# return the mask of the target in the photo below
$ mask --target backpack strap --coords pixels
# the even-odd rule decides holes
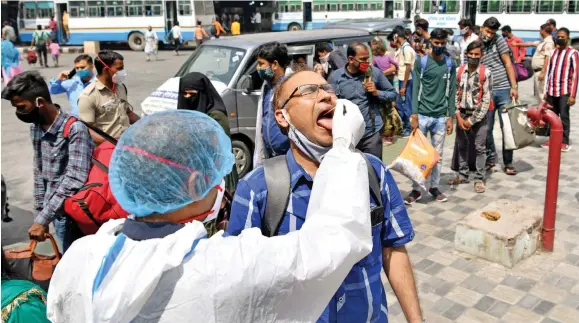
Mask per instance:
[[[363,158],[367,166],[368,172],[369,183],[370,193],[372,197],[376,202],[379,207],[383,207],[383,204],[381,196],[380,181],[371,163],[365,153],[358,151]]]
[[[66,140],[67,139],[69,138],[70,130],[71,127],[74,122],[78,121],[78,119],[76,117],[72,116],[70,116],[67,120],[64,126],[63,132],[63,136]]]
[[[265,212],[261,229],[264,236],[271,237],[277,235],[278,231],[286,210],[290,196],[290,173],[285,154],[271,158],[263,160],[264,174],[268,192],[267,195]]]
[[[486,71],[486,67],[482,64],[480,64],[479,67],[479,72],[480,78],[479,76],[480,85],[480,89],[478,99],[478,100],[479,105],[482,100],[483,94],[483,89],[486,76],[485,75]]]
[[[452,59],[450,56],[446,55],[445,58],[446,63],[447,67],[446,89],[446,97],[449,98],[450,92],[450,77],[453,64]]]
[[[63,137],[68,140],[70,133],[70,129],[73,123],[79,121],[80,121],[88,127],[94,131],[93,127],[85,123],[84,121],[80,120],[73,116],[70,116],[66,122],[63,131]],[[99,168],[104,172],[108,174],[108,167],[103,164],[95,158],[92,155],[92,162]],[[113,138],[114,142],[110,142],[116,145],[116,141],[117,140]],[[108,136],[106,133],[104,134]],[[96,129],[99,130],[100,132],[100,129]]]
[[[420,57],[420,66],[421,68],[420,79],[418,80],[419,84],[418,99],[420,102],[421,98],[422,90],[422,85],[421,83],[423,79],[425,70],[427,65],[429,55],[425,55]]]

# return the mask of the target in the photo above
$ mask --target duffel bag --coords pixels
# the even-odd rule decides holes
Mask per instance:
[[[101,225],[111,219],[126,218],[129,214],[121,208],[111,192],[108,176],[108,168],[117,140],[102,131],[83,122],[87,127],[107,140],[99,145],[94,151],[92,157],[92,166],[90,170],[88,178],[84,186],[78,190],[78,192],[66,199],[64,203],[64,212],[76,222],[82,232],[87,235],[96,233]],[[71,117],[66,123],[63,136],[67,139],[70,127],[78,119]]]
[[[534,128],[530,123],[527,115],[528,109],[527,104],[514,103],[506,105],[501,112],[504,125],[503,128],[504,150],[514,150],[523,148],[535,142],[535,133]]]

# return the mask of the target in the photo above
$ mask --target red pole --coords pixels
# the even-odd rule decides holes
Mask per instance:
[[[555,227],[555,223],[557,204],[561,156],[561,150],[563,135],[563,129],[561,120],[553,111],[547,108],[547,104],[543,102],[537,107],[531,107],[528,111],[528,117],[536,124],[542,124],[542,121],[549,124],[550,128],[549,153],[546,186],[545,201],[543,222],[542,235],[542,239],[543,249],[549,251],[553,251],[554,245]]]

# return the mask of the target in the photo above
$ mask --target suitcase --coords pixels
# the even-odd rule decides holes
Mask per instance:
[[[527,104],[523,104],[516,102],[507,105],[500,111],[504,125],[503,130],[503,135],[505,147],[506,150],[515,150],[523,148],[535,142],[535,137],[536,137],[534,128],[530,123],[527,115],[528,109]]]

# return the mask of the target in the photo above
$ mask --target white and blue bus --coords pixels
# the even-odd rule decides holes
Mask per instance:
[[[21,42],[31,42],[33,31],[40,25],[47,29],[50,16],[55,16],[59,26],[58,40],[64,44],[64,33],[62,19],[64,10],[68,10],[69,18],[68,25],[70,37],[66,43],[72,45],[81,45],[86,41],[117,42],[127,42],[133,50],[144,50],[145,43],[143,35],[149,25],[156,31],[160,41],[167,43],[168,38],[166,37],[176,21],[180,24],[182,33],[185,40],[192,40],[194,28],[197,20],[201,20],[204,25],[210,23],[215,14],[212,1],[201,1],[183,0],[169,1],[164,0],[76,1],[70,1],[57,0],[53,1],[20,1],[18,24]]]

